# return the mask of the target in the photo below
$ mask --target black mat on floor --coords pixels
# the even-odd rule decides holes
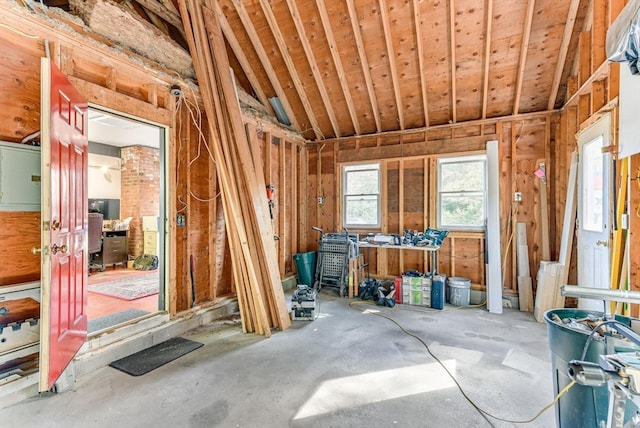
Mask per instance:
[[[133,376],[139,376],[147,373],[190,352],[203,346],[202,343],[179,337],[175,337],[166,341],[118,360],[111,362],[110,366],[129,374]]]

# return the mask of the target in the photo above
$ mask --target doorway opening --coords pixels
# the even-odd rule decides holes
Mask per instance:
[[[88,169],[89,253],[88,304],[87,308],[89,337],[99,331],[165,310],[165,297],[164,274],[167,265],[164,255],[165,184],[166,170],[165,165],[166,131],[164,127],[90,105],[88,130],[89,144]]]

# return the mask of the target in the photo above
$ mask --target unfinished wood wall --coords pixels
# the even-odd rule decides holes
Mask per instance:
[[[606,60],[605,43],[607,30],[625,5],[625,0],[593,0],[592,6],[581,32],[579,46],[573,59],[574,65],[567,86],[567,101],[560,114],[560,125],[556,130],[557,143],[554,148],[552,157],[555,164],[554,173],[557,184],[555,195],[556,216],[556,227],[560,229],[565,204],[567,173],[569,166],[571,153],[577,149],[577,135],[601,118],[603,114],[610,113],[612,118],[611,140],[613,145],[612,154],[614,160],[618,142],[618,104],[620,67],[626,67],[626,64],[611,63]],[[630,246],[629,257],[629,282],[631,290],[640,290],[640,236],[639,232],[640,222],[636,209],[640,204],[640,193],[636,178],[640,164],[640,154],[630,158],[630,175],[629,200],[627,211],[630,218],[628,236]],[[577,281],[575,241],[572,255],[569,283],[574,285]],[[637,318],[640,314],[638,305],[631,305],[631,315]],[[611,193],[610,206],[610,219],[614,214],[613,191]],[[620,188],[620,177],[612,177],[616,182],[616,189]],[[560,236],[556,235],[555,247],[558,248]],[[616,160],[617,171],[620,171],[620,160]]]
[[[540,162],[545,162],[548,169],[551,148],[555,143],[555,130],[558,125],[557,114],[544,112],[540,114],[520,115],[507,119],[476,121],[463,125],[436,127],[427,130],[382,134],[377,136],[329,140],[309,147],[309,170],[310,180],[307,201],[309,205],[309,226],[320,226],[325,232],[341,231],[339,178],[342,163],[381,160],[383,189],[382,226],[379,230],[357,230],[358,233],[402,233],[403,229],[422,230],[428,227],[436,227],[435,197],[436,187],[436,158],[442,155],[484,152],[488,140],[500,141],[501,235],[505,294],[516,295],[515,248],[511,236],[515,222],[526,222],[530,256],[531,271],[535,273],[542,256],[541,247],[539,179],[533,174]],[[484,232],[450,232],[440,251],[438,270],[450,276],[460,276],[470,278],[475,289],[485,289]],[[421,252],[372,249],[369,262],[372,275],[384,276],[395,275],[409,269],[425,270],[428,266],[428,257]],[[309,249],[316,248],[318,236],[316,232],[308,230]],[[523,202],[513,203],[514,191],[523,192]],[[553,199],[549,198],[549,217],[555,218]],[[549,233],[555,240],[555,228],[550,228]],[[324,197],[324,204],[318,204],[318,197]]]
[[[123,113],[166,127],[168,138],[167,161],[168,167],[167,246],[169,250],[169,311],[173,314],[190,309],[194,304],[203,305],[234,294],[230,259],[215,163],[211,158],[207,145],[209,140],[207,119],[200,105],[198,89],[157,65],[130,52],[111,49],[97,36],[85,33],[81,27],[70,21],[66,27],[56,21],[29,13],[26,9],[3,3],[0,7],[4,22],[12,22],[11,26],[0,26],[0,89],[0,140],[16,143],[40,128],[40,57],[45,56],[45,38],[50,44],[51,58],[91,104]],[[274,219],[274,235],[278,236],[280,270],[282,275],[292,275],[291,256],[300,248],[299,226],[306,223],[298,211],[299,199],[306,187],[306,164],[306,150],[301,139],[266,121],[247,116],[246,121],[261,138],[260,157],[269,151],[268,171],[276,188]],[[0,212],[0,286],[40,279],[40,257],[31,254],[30,249],[40,245],[40,212]],[[179,84],[183,89],[183,98],[172,96],[168,91],[172,84]],[[176,215],[185,215],[185,227],[177,227]],[[264,145],[265,135],[271,135],[272,144]]]

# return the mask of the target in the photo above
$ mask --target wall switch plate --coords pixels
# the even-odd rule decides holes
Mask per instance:
[[[515,192],[514,195],[514,201],[517,202],[521,202],[522,200],[522,192]]]

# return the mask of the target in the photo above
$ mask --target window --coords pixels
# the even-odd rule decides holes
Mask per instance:
[[[343,222],[345,227],[364,228],[380,227],[380,163],[368,164],[346,165],[343,168]]]
[[[484,227],[486,215],[486,155],[474,155],[444,158],[438,159],[438,205],[437,209],[438,227],[458,229],[479,229]]]

